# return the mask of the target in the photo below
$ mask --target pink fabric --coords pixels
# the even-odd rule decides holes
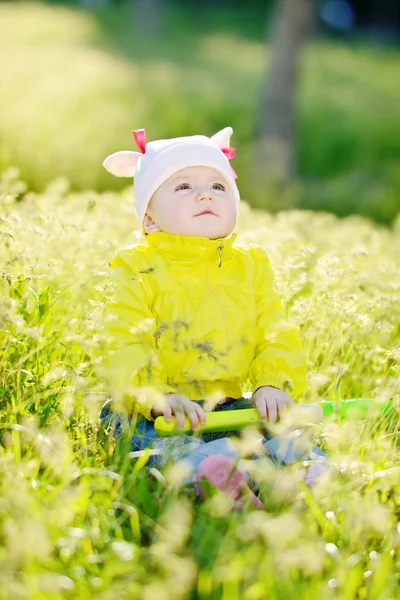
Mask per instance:
[[[229,160],[235,158],[236,154],[236,152],[235,148],[222,148],[221,150]]]
[[[145,154],[146,150],[146,133],[144,129],[140,129],[138,130],[134,130],[132,131],[138,150],[143,154]]]
[[[195,482],[200,482],[203,477],[207,479],[211,484],[226,492],[233,497],[238,507],[242,507],[242,496],[245,495],[249,496],[252,503],[257,509],[263,506],[261,502],[250,489],[243,473],[235,467],[234,461],[230,458],[223,455],[211,455],[203,460],[200,465],[195,477]],[[204,496],[201,486],[197,486],[197,492],[199,496]]]
[[[236,157],[236,152],[235,148],[221,148],[221,150],[228,159],[230,160]],[[233,168],[231,167],[235,180],[236,178],[237,180],[238,176]]]

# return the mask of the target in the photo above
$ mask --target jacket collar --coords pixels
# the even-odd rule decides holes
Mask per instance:
[[[187,236],[176,234],[171,234],[164,232],[155,232],[145,236],[145,241],[148,245],[153,247],[161,254],[175,261],[184,263],[200,261],[205,258],[211,258],[214,256],[217,263],[224,261],[231,253],[232,245],[239,234],[233,233],[226,237],[213,240],[204,237],[192,236]]]

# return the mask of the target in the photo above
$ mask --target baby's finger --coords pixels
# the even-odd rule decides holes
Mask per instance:
[[[176,421],[176,425],[177,429],[182,431],[184,428],[185,419],[185,415],[184,411],[180,408],[176,408],[175,411]]]
[[[274,399],[270,399],[268,400],[267,401],[266,406],[268,413],[268,419],[270,423],[276,423],[277,413],[277,407],[276,400]]]
[[[277,404],[277,413],[279,417],[279,419],[282,419],[284,415],[288,413],[289,410],[291,405],[285,401],[285,402],[278,401]]]
[[[172,413],[171,408],[171,406],[166,402],[164,407],[163,410],[164,417],[167,422],[170,422]]]
[[[193,431],[197,430],[198,426],[198,421],[199,423],[197,412],[196,412],[194,407],[192,407],[186,411],[188,417],[190,421],[192,431]]]
[[[266,409],[266,404],[264,399],[258,399],[255,403],[255,407],[256,407],[259,413],[260,417],[261,420],[266,421],[267,414]]]
[[[206,422],[206,415],[204,411],[201,406],[197,405],[196,404],[195,410],[197,414],[201,425],[204,426],[205,426]]]

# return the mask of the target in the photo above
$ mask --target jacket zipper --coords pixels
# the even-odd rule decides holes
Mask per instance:
[[[218,247],[218,254],[219,258],[218,259],[218,267],[221,267],[222,265],[222,256],[223,254],[224,246],[223,242],[221,242]]]
[[[205,278],[207,286],[209,291],[214,297],[218,305],[224,321],[225,323],[226,335],[228,350],[230,347],[231,341],[229,324],[219,298],[218,295],[210,284],[207,273],[208,271],[206,263],[205,268]],[[222,241],[218,248],[219,252],[219,256],[218,265],[220,268],[222,261],[222,253],[224,246]]]

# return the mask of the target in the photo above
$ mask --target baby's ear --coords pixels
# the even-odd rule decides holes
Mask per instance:
[[[103,163],[103,165],[107,171],[118,177],[133,177],[136,171],[137,163],[142,154],[137,152],[129,151],[119,151],[107,157]]]
[[[160,229],[153,220],[148,213],[146,213],[143,222],[143,227],[146,233],[153,233],[162,231]]]
[[[213,135],[210,139],[217,147],[221,149],[224,148],[229,148],[230,146],[230,138],[233,132],[233,131],[232,127],[227,127]]]

